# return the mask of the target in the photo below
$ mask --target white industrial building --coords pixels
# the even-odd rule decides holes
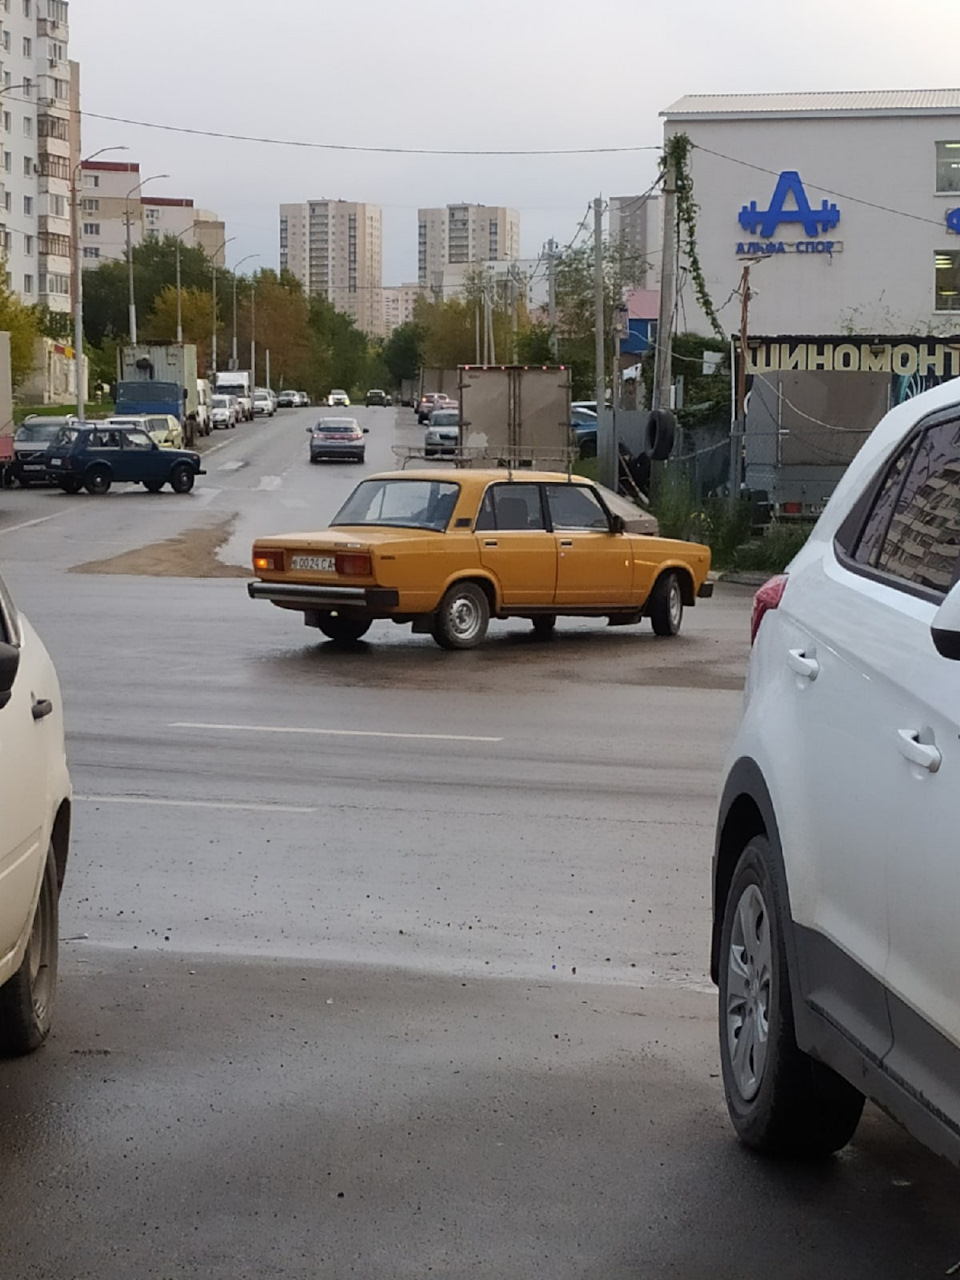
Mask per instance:
[[[65,0],[21,0],[4,4],[0,13],[0,75],[4,92],[0,104],[2,192],[2,244],[5,255],[7,284],[28,304],[42,304],[54,311],[70,311],[72,277],[71,176],[79,158],[79,68],[68,59],[69,7]]]
[[[726,333],[740,330],[740,303],[735,295],[745,263],[751,263],[749,329],[755,334],[951,334],[960,329],[960,90],[686,96],[663,112],[666,139],[683,132],[691,139],[690,167],[698,211],[696,237],[706,285]],[[682,249],[679,257],[678,328],[709,335],[712,327],[698,305]]]

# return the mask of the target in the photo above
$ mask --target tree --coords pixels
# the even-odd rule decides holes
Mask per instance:
[[[402,380],[416,378],[423,363],[423,332],[415,322],[408,322],[397,327],[386,341],[382,350],[382,357],[394,386],[398,386]]]
[[[0,272],[0,331],[8,331],[10,336],[11,372],[13,388],[18,387],[32,371],[34,364],[36,340],[39,335],[36,310],[23,304],[19,298],[5,283],[5,272]]]
[[[596,383],[594,250],[592,243],[563,252],[558,262],[556,281],[558,347],[561,360],[572,368],[574,398],[593,394]],[[613,308],[621,304],[626,291],[640,285],[644,265],[643,258],[631,251],[623,237],[604,243],[603,252],[604,278],[604,316],[603,327],[608,366],[613,356]]]
[[[184,341],[196,345],[198,369],[204,371],[210,368],[212,353],[213,300],[211,291],[190,287],[182,290],[182,322]],[[145,322],[140,326],[143,338],[147,341],[160,342],[172,342],[176,340],[177,326],[177,292],[175,286],[166,286],[157,297]]]

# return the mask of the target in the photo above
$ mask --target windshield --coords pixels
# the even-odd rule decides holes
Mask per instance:
[[[249,397],[249,390],[241,384],[234,385],[221,383],[218,388],[221,393],[227,395],[231,395],[237,397],[244,396]]]
[[[219,395],[212,398],[212,406],[215,408],[225,409],[229,407],[229,401],[227,397]]]
[[[362,481],[332,521],[332,525],[383,525],[429,529],[441,532],[446,530],[459,494],[459,484],[434,480],[393,479]]]
[[[446,410],[444,411],[434,411],[430,417],[430,422],[432,426],[449,427],[454,427],[459,426],[459,412]]]
[[[65,424],[55,422],[24,424],[16,431],[15,440],[22,443],[48,443],[56,438],[59,432]]]

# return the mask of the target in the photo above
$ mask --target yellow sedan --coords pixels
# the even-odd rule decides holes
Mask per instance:
[[[633,625],[648,617],[657,636],[675,636],[680,630],[684,608],[712,594],[708,546],[627,532],[622,518],[610,511],[600,491],[581,477],[520,471],[462,469],[384,473],[361,481],[327,529],[258,538],[252,550],[256,580],[247,585],[251,597],[303,615],[305,623],[341,644],[358,641],[376,618],[409,624],[447,649],[470,649],[483,641],[490,618],[524,618],[540,633],[552,631],[558,616],[605,617],[611,625]]]

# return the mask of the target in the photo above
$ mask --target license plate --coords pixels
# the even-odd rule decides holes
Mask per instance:
[[[57,467],[62,465],[62,459],[58,458],[50,458],[50,466]]]
[[[336,567],[335,557],[326,557],[302,555],[293,555],[291,559],[291,569],[296,570],[305,570],[325,572],[334,572]]]

